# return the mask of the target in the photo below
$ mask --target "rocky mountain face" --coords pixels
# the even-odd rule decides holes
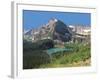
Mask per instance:
[[[66,42],[70,41],[72,37],[72,33],[70,28],[64,23],[60,20],[58,20],[54,18],[52,20],[51,18],[47,24],[42,26],[38,29],[32,29],[25,33],[24,36],[25,39],[29,39],[33,41],[38,40],[44,39],[48,39],[49,37],[49,39],[58,40],[62,42]]]
[[[55,39],[63,41],[61,42],[66,42],[71,40],[72,36],[71,30],[70,29],[67,25],[62,22],[63,21],[58,20],[55,24],[54,29],[53,39],[55,40]]]

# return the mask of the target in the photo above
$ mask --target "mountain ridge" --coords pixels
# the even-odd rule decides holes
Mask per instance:
[[[26,40],[30,39],[29,40],[34,42],[35,41],[45,39],[49,39],[47,38],[54,40],[56,40],[62,42],[68,42],[72,40],[73,36],[75,37],[76,35],[74,34],[78,34],[80,37],[80,33],[82,35],[84,35],[85,30],[86,31],[90,31],[90,27],[80,26],[67,25],[62,21],[58,19],[54,18],[51,18],[48,22],[48,23],[44,25],[44,23],[40,28],[36,29],[33,28],[28,31],[24,34],[24,39],[28,39]]]

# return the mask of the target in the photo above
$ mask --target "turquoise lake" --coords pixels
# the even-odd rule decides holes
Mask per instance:
[[[57,52],[66,51],[73,51],[72,47],[71,49],[63,48],[50,48],[52,49],[48,49],[47,52],[48,54],[52,54]]]

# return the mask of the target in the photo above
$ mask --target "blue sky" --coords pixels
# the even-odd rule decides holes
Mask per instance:
[[[23,10],[23,24],[24,30],[28,30],[33,28],[37,28],[44,24],[48,23],[48,22],[51,18],[55,18],[61,20],[62,21],[67,25],[79,25],[90,26],[91,24],[91,14],[89,13],[83,13],[69,12],[61,12],[47,11],[41,11],[27,10]]]

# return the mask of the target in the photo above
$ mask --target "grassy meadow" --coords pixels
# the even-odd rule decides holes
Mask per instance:
[[[70,51],[62,51],[51,54],[48,54],[46,50],[49,48],[44,45],[45,46],[41,45],[46,43],[47,44],[46,42],[53,42],[49,40],[44,40],[46,41],[38,41],[37,43],[35,42],[36,43],[25,42],[24,44],[24,48],[23,52],[24,50],[23,61],[23,69],[27,69],[40,68],[49,68],[64,67],[72,67],[85,66],[89,66],[91,62],[91,55],[90,44],[88,43],[89,44],[83,43],[66,43],[63,45],[65,49],[66,48],[70,48],[74,50]],[[55,47],[53,44],[50,46]]]

